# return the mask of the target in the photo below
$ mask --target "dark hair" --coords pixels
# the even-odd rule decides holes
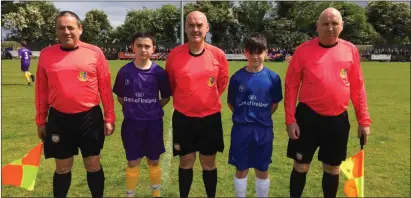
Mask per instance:
[[[251,33],[248,37],[245,38],[244,43],[245,47],[245,51],[246,51],[252,54],[260,54],[265,50],[267,50],[267,41],[265,37],[262,34],[253,32],[255,33]]]
[[[56,22],[58,18],[65,16],[71,16],[76,18],[77,24],[79,28],[81,25],[81,21],[77,14],[73,13],[75,12],[67,11],[62,11],[60,12],[59,13],[56,17],[55,20]]]
[[[132,43],[133,45],[135,41],[139,38],[148,38],[152,40],[153,46],[157,45],[156,44],[155,37],[153,33],[146,33],[138,32],[136,33],[132,36],[131,44]]]
[[[26,41],[21,41],[20,44],[24,47],[26,47],[27,44]]]

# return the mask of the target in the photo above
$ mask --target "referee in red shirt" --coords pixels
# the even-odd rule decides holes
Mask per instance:
[[[203,169],[203,180],[208,197],[215,197],[217,181],[217,170],[215,162],[217,152],[223,152],[224,146],[223,133],[221,115],[221,104],[220,97],[223,93],[228,83],[228,62],[223,51],[209,44],[205,43],[205,38],[209,28],[206,16],[202,13],[198,11],[194,11],[188,14],[185,24],[185,33],[187,34],[188,42],[173,49],[167,58],[166,67],[172,91],[174,111],[172,119],[173,135],[173,155],[180,155],[179,176],[179,185],[180,197],[187,197],[191,187],[193,176],[193,166],[196,159],[196,151],[200,153],[199,157],[201,165]]]
[[[53,191],[54,197],[66,197],[71,183],[71,171],[73,164],[73,156],[78,154],[78,148],[80,148],[87,174],[87,181],[92,197],[103,197],[105,179],[103,170],[100,164],[100,152],[103,147],[105,136],[111,135],[114,131],[115,116],[110,73],[107,60],[100,48],[80,41],[80,36],[82,32],[82,26],[79,18],[75,13],[68,11],[62,11],[56,18],[56,30],[60,43],[46,48],[41,51],[36,76],[37,76],[35,96],[36,110],[36,123],[38,127],[38,135],[44,142],[44,150],[45,158],[55,158],[56,168],[53,178]],[[100,105],[100,98],[104,107],[104,118]]]
[[[292,58],[287,71],[285,81],[285,109],[287,130],[289,137],[287,156],[294,159],[294,166],[290,178],[290,197],[301,197],[305,185],[307,173],[317,147],[319,147],[318,159],[323,163],[323,172],[322,185],[324,197],[335,197],[338,189],[340,164],[346,157],[347,143],[349,135],[350,125],[346,109],[347,109],[350,97],[354,106],[358,123],[358,137],[364,136],[366,144],[370,131],[369,127],[371,123],[368,111],[363,77],[360,65],[360,55],[354,44],[338,38],[343,28],[343,22],[340,12],[333,8],[328,8],[322,12],[317,22],[318,37],[304,43],[297,48]],[[296,108],[297,95],[300,102]]]

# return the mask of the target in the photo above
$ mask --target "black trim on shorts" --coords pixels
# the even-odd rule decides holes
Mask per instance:
[[[195,152],[199,152],[202,156],[203,155],[209,156],[214,155],[218,152],[223,152],[224,148],[224,144],[222,123],[221,114],[220,112],[200,118],[186,116],[180,112],[174,110],[172,118],[173,136],[173,155],[175,156],[179,155],[181,156]]]

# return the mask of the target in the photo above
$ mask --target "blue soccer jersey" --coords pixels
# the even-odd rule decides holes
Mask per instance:
[[[171,95],[171,90],[167,74],[164,69],[153,62],[150,68],[146,70],[139,69],[135,66],[134,62],[130,62],[121,68],[118,73],[113,88],[113,92],[118,96],[124,98],[123,113],[125,118],[137,120],[155,120],[163,118],[164,113],[159,101],[159,91],[162,98],[169,98]]]
[[[234,107],[234,110],[232,118],[234,124],[257,124],[264,127],[273,127],[273,123],[271,110],[272,104],[278,103],[283,99],[281,81],[279,75],[265,67],[260,72],[254,73],[248,72],[244,67],[238,71],[231,77],[228,90],[228,103]]]

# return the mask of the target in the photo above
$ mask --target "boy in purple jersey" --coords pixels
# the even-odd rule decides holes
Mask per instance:
[[[165,152],[163,140],[163,122],[162,118],[164,113],[162,108],[170,101],[171,91],[166,72],[158,65],[150,60],[151,55],[155,50],[155,41],[153,36],[145,33],[138,33],[133,36],[132,44],[132,48],[135,54],[135,59],[122,67],[119,71],[117,75],[113,90],[122,106],[124,117],[121,130],[122,139],[128,162],[128,166],[126,169],[126,184],[128,197],[134,197],[139,174],[139,166],[142,157],[146,157],[148,165],[153,197],[160,197],[161,171],[159,160],[160,155]],[[159,91],[161,95],[161,99],[159,99]]]
[[[21,43],[21,47],[18,51],[18,56],[20,57],[21,61],[21,71],[23,71],[25,77],[28,82],[29,87],[33,81],[35,81],[34,75],[32,75],[29,71],[30,64],[32,53],[26,46],[27,45],[25,41],[22,41]]]

